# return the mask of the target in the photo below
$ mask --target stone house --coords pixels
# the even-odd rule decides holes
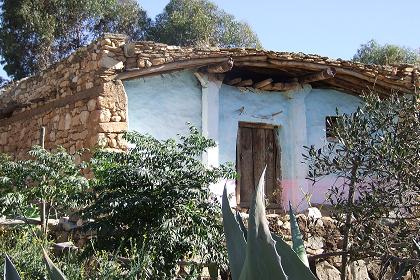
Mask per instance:
[[[119,35],[109,35],[75,52],[67,58],[35,76],[23,79],[4,89],[0,95],[0,152],[8,153],[17,158],[23,158],[32,145],[39,144],[39,127],[46,127],[45,147],[50,150],[60,144],[72,154],[82,147],[89,148],[101,143],[111,149],[123,150],[127,147],[122,138],[123,132],[129,129],[150,134],[159,139],[174,137],[179,133],[187,133],[189,123],[200,129],[204,135],[215,140],[218,146],[210,150],[203,156],[203,161],[211,167],[229,161],[235,163],[240,176],[237,182],[227,182],[240,207],[247,207],[252,189],[263,168],[267,165],[266,191],[270,208],[282,208],[287,200],[297,204],[303,200],[303,192],[313,192],[312,203],[323,203],[325,190],[321,188],[314,191],[305,179],[307,169],[301,158],[303,146],[318,145],[335,140],[329,132],[338,108],[341,112],[350,113],[360,105],[360,94],[373,89],[386,97],[390,92],[411,93],[419,85],[418,70],[409,65],[389,66],[375,66],[311,55],[248,49],[204,49],[172,46],[151,42],[140,42],[128,43],[124,37]],[[211,186],[216,193],[221,193],[221,186]]]

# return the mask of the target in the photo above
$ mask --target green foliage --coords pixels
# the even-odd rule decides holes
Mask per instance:
[[[171,0],[165,8],[163,12],[156,17],[156,20],[150,32],[151,39],[165,43],[184,46],[199,45],[227,47],[252,47],[256,48],[261,46],[257,36],[247,23],[237,21],[233,16],[220,9],[213,3],[207,0]]]
[[[331,183],[328,195],[329,202],[334,206],[333,216],[342,223],[344,236],[343,251],[350,251],[350,257],[356,259],[368,256],[377,257],[388,255],[408,258],[412,257],[411,244],[406,241],[414,239],[418,236],[418,212],[420,192],[419,184],[420,174],[419,156],[420,152],[420,116],[418,101],[416,95],[402,97],[394,95],[386,99],[380,99],[375,93],[363,97],[364,105],[351,115],[341,115],[334,130],[337,140],[320,148],[306,147],[307,152],[304,156],[309,164],[308,178],[313,181],[315,187],[322,180],[323,185]]]
[[[105,33],[123,33],[133,40],[142,40],[146,38],[170,44],[183,45],[207,45],[225,47],[261,47],[257,36],[247,23],[238,21],[231,15],[218,8],[215,4],[207,0],[172,0],[156,18],[153,23],[136,0],[55,0],[48,1],[34,0],[4,0],[0,2],[1,7],[0,20],[0,52],[6,73],[14,79],[19,79],[36,73],[61,59]]]
[[[218,182],[222,178],[233,177],[233,170],[228,166],[223,165],[218,168],[205,168],[200,159],[203,151],[215,145],[213,141],[205,139],[196,129],[191,128],[191,134],[186,137],[181,137],[179,143],[174,140],[159,141],[151,137],[135,133],[129,133],[124,136],[134,146],[125,153],[98,151],[94,156],[91,167],[96,181],[92,185],[92,203],[85,211],[85,216],[94,219],[95,223],[91,225],[98,230],[98,238],[96,246],[100,249],[113,250],[126,247],[119,241],[131,238],[137,245],[146,249],[146,254],[153,270],[154,278],[165,278],[173,274],[177,263],[182,257],[198,259],[202,263],[214,262],[222,266],[225,262],[220,209],[209,191],[209,184]]]
[[[76,207],[78,200],[78,195],[88,186],[88,182],[81,172],[81,167],[76,165],[73,157],[66,153],[64,149],[60,148],[55,152],[49,152],[36,145],[28,154],[33,158],[29,160],[13,161],[5,156],[0,156],[0,213],[4,215],[15,216],[22,216],[26,217],[34,215],[38,202],[45,201],[47,205],[47,218],[52,211],[57,214],[62,214],[68,212],[70,208]]]
[[[399,64],[404,63],[418,65],[420,62],[420,56],[419,52],[406,47],[399,46],[390,44],[381,45],[374,40],[369,40],[366,44],[362,44],[355,55],[354,54],[353,60],[367,64],[388,65]]]
[[[23,280],[41,279],[45,279],[46,276],[45,265],[42,260],[42,246],[45,244],[37,238],[29,230],[20,228],[16,230],[0,231],[0,252],[9,255],[20,275]],[[3,275],[4,271],[3,270],[4,268],[2,264],[0,267],[0,275]]]
[[[132,40],[143,40],[146,36],[151,24],[151,19],[147,17],[146,11],[141,8],[137,1],[133,0],[118,0],[116,4],[110,5],[107,10],[104,11],[104,15],[94,24],[93,31],[96,37],[102,36],[105,33],[118,33],[127,35]]]
[[[1,4],[0,25],[0,54],[3,58],[4,68],[8,75],[16,79],[22,78],[43,69],[99,36],[106,32],[126,32],[135,39],[141,39],[143,35],[143,30],[149,22],[145,13],[134,0],[54,0],[50,1],[32,0],[3,0]]]
[[[232,276],[232,280],[273,279],[294,279],[304,280],[309,279],[313,280],[317,279],[289,245],[288,245],[279,237],[269,231],[268,222],[265,215],[264,198],[264,182],[265,170],[260,179],[253,196],[248,223],[249,227],[247,232],[242,228],[239,214],[236,220],[230,208],[225,187],[222,201],[223,221]],[[246,243],[243,236],[247,236]]]
[[[74,280],[95,279],[108,279],[112,280],[125,279],[131,280],[140,279],[149,279],[149,272],[144,261],[143,248],[138,249],[134,244],[126,251],[127,258],[124,262],[120,261],[117,252],[112,253],[94,250],[93,254],[88,255],[81,249],[75,252],[67,252],[59,257],[53,257],[53,262],[47,254],[48,259],[47,266],[45,262],[45,254],[43,260],[43,248],[48,248],[51,244],[43,242],[38,238],[26,227],[17,229],[4,231],[0,232],[0,252],[7,254],[13,261],[20,275],[23,280],[44,279],[65,279],[65,275],[70,279]],[[0,265],[0,275],[3,275],[5,267],[10,274],[10,265],[6,263],[7,266]],[[58,272],[58,267],[63,272]],[[54,276],[57,271],[58,277]]]

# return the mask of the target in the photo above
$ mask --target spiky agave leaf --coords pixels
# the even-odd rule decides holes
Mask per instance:
[[[415,249],[416,249],[418,256],[419,258],[420,256],[420,245],[414,238],[413,240]]]
[[[5,254],[4,274],[4,280],[21,280],[21,279],[14,265],[7,254]]]
[[[244,264],[246,253],[246,242],[242,231],[230,207],[227,195],[226,184],[223,192],[222,203],[223,223],[225,236],[227,245],[229,263],[232,276],[232,280],[238,280],[242,269]]]
[[[288,280],[317,280],[317,278],[311,271],[300,259],[290,246],[280,237],[272,232],[272,237],[276,242],[276,248],[277,252],[281,257],[282,264],[286,274],[288,276]]]
[[[296,217],[293,211],[290,201],[289,202],[289,212],[291,229],[292,241],[292,247],[294,251],[298,256],[301,261],[308,267],[309,267],[309,263],[305,249],[304,242],[297,222]]]
[[[264,190],[265,184],[264,180],[265,176],[265,169],[264,169],[253,197],[249,216],[247,242],[247,251],[244,265],[240,276],[240,280],[251,280],[262,279],[271,280],[288,279],[283,269],[281,262],[281,257],[277,254],[276,247],[275,248],[276,242],[272,239],[265,213],[264,196]]]
[[[293,250],[282,238],[275,234],[271,233],[272,238],[276,241],[276,248],[277,254],[281,256],[281,261],[286,275],[288,276],[288,280],[317,280],[316,276],[302,263],[298,256]],[[241,216],[237,213],[236,217],[240,225],[243,224]],[[245,234],[248,232],[245,227],[241,227]]]
[[[244,236],[245,240],[247,239],[247,230],[243,222],[242,218],[239,213],[240,212],[238,212],[237,211],[235,216],[238,223],[239,224]]]
[[[49,257],[45,249],[43,249],[44,261],[45,261],[48,273],[51,280],[67,280],[67,279],[60,269],[55,265]]]

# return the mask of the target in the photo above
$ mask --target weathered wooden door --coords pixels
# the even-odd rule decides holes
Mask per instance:
[[[239,122],[237,141],[237,160],[236,164],[239,175],[236,188],[236,196],[238,205],[243,208],[249,208],[253,193],[265,166],[267,166],[265,185],[265,193],[268,200],[267,208],[281,208],[281,183],[280,152],[277,137],[277,127],[272,125],[257,123]]]

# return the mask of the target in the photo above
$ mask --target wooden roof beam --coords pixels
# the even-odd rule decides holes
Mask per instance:
[[[221,63],[210,65],[206,67],[203,70],[209,73],[225,73],[231,70],[233,66],[234,62],[232,58],[229,58],[228,60]]]
[[[313,82],[325,80],[334,77],[336,73],[337,72],[335,68],[331,67],[329,67],[317,73],[315,73],[306,75],[298,78],[299,83],[304,84],[310,83]]]

